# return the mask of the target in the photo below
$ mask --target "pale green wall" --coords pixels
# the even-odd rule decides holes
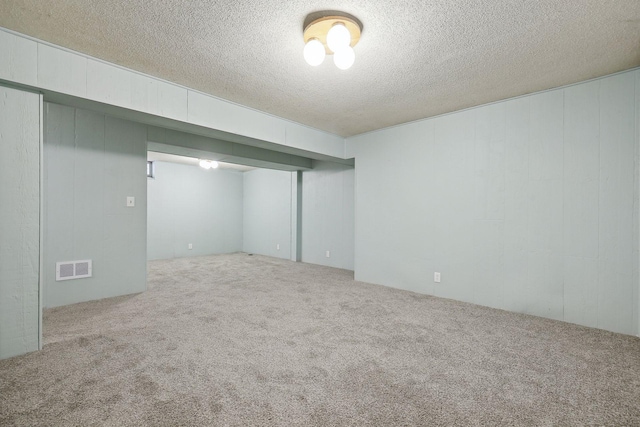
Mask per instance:
[[[148,179],[148,259],[161,259],[240,251],[294,260],[297,242],[297,186],[296,173],[265,169],[257,169],[243,173],[221,169],[207,171],[197,167],[171,163],[155,162],[155,179]],[[353,270],[354,190],[354,168],[324,161],[314,161],[314,170],[303,172],[302,199],[302,261]],[[188,250],[188,243],[193,243],[193,250]],[[330,250],[330,258],[324,255]]]
[[[638,70],[554,91],[541,93],[351,138],[345,147],[341,138],[216,100],[194,91],[142,75],[0,29],[0,72],[1,79],[56,93],[104,103],[184,125],[205,126],[211,132],[221,129],[284,146],[339,157],[357,156],[355,258],[356,277],[363,280],[625,332],[640,332],[638,277],[638,187],[637,166],[630,172],[630,160],[637,161],[639,98]],[[106,253],[123,247],[120,236],[125,228],[116,223],[110,202],[104,202],[102,216],[97,215]],[[97,184],[95,199],[120,200],[122,193]],[[68,287],[68,296],[90,297],[94,288]],[[69,241],[61,238],[62,246],[44,249],[51,259],[59,252],[75,254],[65,246]],[[443,283],[435,286],[431,277],[435,270],[443,272]],[[105,152],[105,164],[117,164],[110,153]],[[80,226],[97,238],[99,233],[91,227]],[[105,130],[110,128],[115,119],[105,119]],[[86,206],[80,206],[77,212],[92,211]],[[52,274],[50,263],[43,274]],[[104,176],[113,174],[103,168]]]
[[[129,118],[133,116],[147,119],[150,114],[156,126],[178,127],[188,132],[192,129],[200,134],[204,131],[213,138],[230,137],[246,144],[282,152],[305,152],[317,158],[329,157],[344,158],[345,141],[341,137],[211,96],[195,90],[146,75],[4,29],[0,27],[0,79],[25,85],[35,89],[41,89],[51,96],[64,97],[68,95],[76,98],[122,108],[122,110],[110,109],[114,115],[125,113],[121,117]]]
[[[330,162],[314,161],[314,170],[303,172],[302,223],[302,261],[305,262],[352,270],[354,257],[354,168]],[[326,251],[330,252],[330,257],[326,257]]]
[[[44,137],[44,272],[45,307],[53,307],[72,303],[140,292],[146,290],[146,205],[147,189],[146,166],[146,126],[84,110],[46,103]],[[93,277],[89,278],[55,282],[55,262],[93,259]],[[136,205],[132,208],[126,207],[126,196],[135,196]]]
[[[154,162],[154,179],[148,179],[148,205],[147,222],[148,260],[238,252],[242,250],[243,216],[243,172],[226,169],[216,169],[206,170],[197,166],[163,162]],[[190,242],[193,249],[187,249]]]
[[[356,156],[356,279],[444,297],[631,334],[638,334],[638,100],[640,96],[639,71],[632,71],[589,82],[493,104],[354,137],[348,140],[348,152]],[[432,273],[442,272],[442,283],[435,284]]]
[[[322,161],[313,161],[313,170],[302,172],[302,181],[301,238],[297,237],[297,178],[296,173],[260,169],[244,173],[244,222],[243,251],[289,259],[296,259],[295,247],[300,241],[302,246],[302,262],[324,265],[353,270],[354,198],[354,169],[348,166]],[[326,258],[326,251],[330,251],[330,257]]]
[[[291,216],[292,208],[292,188],[296,180],[296,173],[264,169],[257,169],[244,173],[243,216],[244,229],[243,236],[243,252],[272,256],[280,258],[291,259],[292,253],[292,235],[295,231],[292,226]]]
[[[39,346],[40,331],[39,327],[40,313],[39,295],[40,205],[40,122],[41,99],[38,94],[31,93],[0,86],[0,308],[0,359],[6,358],[37,350]]]

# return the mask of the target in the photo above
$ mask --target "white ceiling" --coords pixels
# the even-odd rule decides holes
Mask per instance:
[[[190,165],[195,166],[199,166],[199,160],[201,159],[159,152],[147,151],[147,161],[157,161],[175,163]],[[218,161],[219,167],[221,169],[231,169],[243,172],[252,170],[256,168],[248,166],[237,164],[222,162]]]
[[[287,0],[153,0],[3,0],[0,4],[0,26],[254,108],[344,136],[351,135],[600,76],[640,65],[640,0],[437,0],[408,2],[399,0],[337,1]],[[307,14],[324,10],[341,10],[357,17],[364,25],[361,41],[356,47],[356,64],[347,71],[339,71],[329,59],[318,67],[308,67],[303,58],[303,23]]]

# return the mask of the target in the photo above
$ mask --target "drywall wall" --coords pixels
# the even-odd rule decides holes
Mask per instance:
[[[296,207],[292,205],[292,187],[296,182],[296,173],[264,169],[257,169],[244,172],[243,211],[243,252],[252,253],[288,259],[292,258],[292,227],[291,212]]]
[[[0,270],[0,359],[6,358],[37,350],[40,344],[40,305],[39,301],[40,233],[40,124],[41,98],[36,94],[0,86]]]
[[[146,209],[147,189],[146,166],[146,126],[92,112],[45,102],[44,155],[44,272],[45,307],[52,307],[84,301],[140,292],[146,290]],[[93,260],[93,277],[59,282],[55,280],[56,261]],[[135,207],[126,207],[127,196],[135,196]]]
[[[302,261],[317,264],[346,269],[353,270],[354,248],[354,168],[330,162],[314,161],[313,170],[302,172]]]
[[[638,135],[638,70],[579,84],[349,138],[348,151],[356,156],[356,186],[355,279],[630,334],[638,334]],[[442,283],[433,283],[434,272],[442,272]]]
[[[197,166],[156,161],[154,165],[154,178],[148,178],[147,223],[148,260],[238,252],[242,250],[243,220],[243,172],[226,169],[216,169],[206,170]]]
[[[135,112],[146,113],[173,121],[244,136],[243,143],[275,149],[291,148],[338,158],[344,158],[345,141],[341,137],[210,96],[197,91],[130,70],[4,29],[0,28],[0,79],[42,89],[47,97],[50,91],[128,109],[129,115]]]

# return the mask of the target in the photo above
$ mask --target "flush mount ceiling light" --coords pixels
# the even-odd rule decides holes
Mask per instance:
[[[218,168],[219,165],[217,161],[205,160],[200,160],[199,162],[199,166],[205,169],[214,169]]]
[[[312,66],[319,66],[324,60],[326,55],[333,55],[335,64],[340,70],[345,70],[351,67],[355,60],[355,53],[353,48],[359,41],[362,29],[362,25],[356,19],[337,12],[327,12],[327,15],[314,20],[305,26],[304,33],[304,37],[305,45],[303,53],[305,59],[308,64]]]

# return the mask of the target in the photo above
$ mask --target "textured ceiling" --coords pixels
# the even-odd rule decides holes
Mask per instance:
[[[1,26],[244,105],[337,134],[347,136],[608,74],[640,65],[640,0],[438,0],[409,2],[398,0],[323,1],[301,0],[189,0],[1,0],[0,9]],[[356,64],[348,71],[339,71],[328,57],[320,67],[308,67],[303,58],[302,26],[307,14],[323,10],[341,10],[359,17],[364,27],[360,43],[356,47]]]

